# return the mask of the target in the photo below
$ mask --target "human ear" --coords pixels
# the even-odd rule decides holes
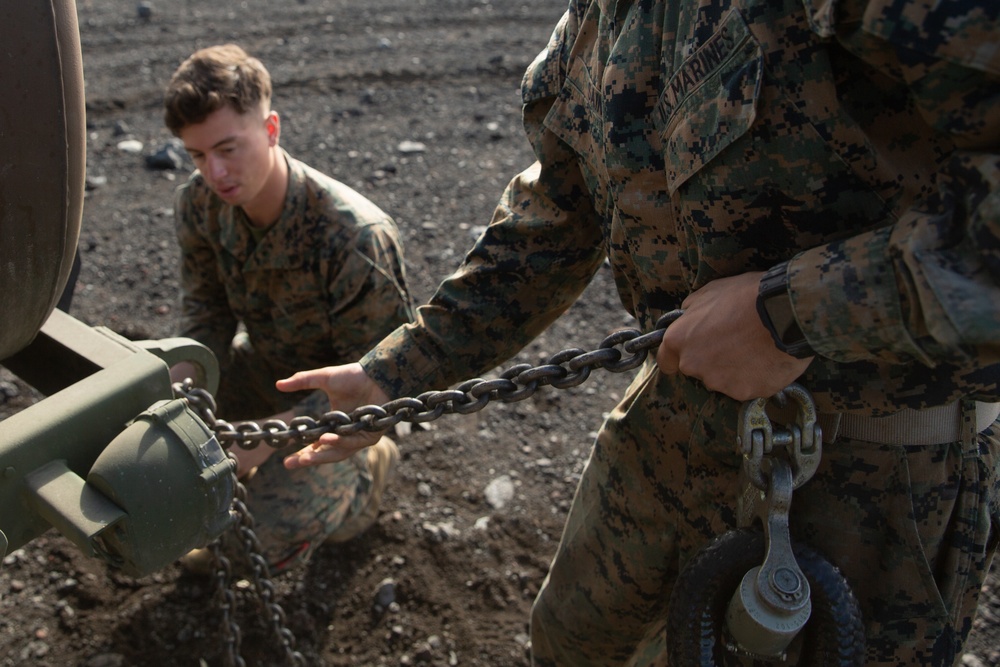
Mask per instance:
[[[276,146],[280,137],[280,118],[276,111],[270,111],[265,121],[265,125],[268,136],[270,146]]]

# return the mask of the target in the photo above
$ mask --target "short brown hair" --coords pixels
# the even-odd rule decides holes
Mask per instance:
[[[200,49],[185,60],[174,73],[166,89],[164,103],[165,108],[164,119],[167,128],[176,136],[186,126],[202,122],[213,112],[228,105],[241,114],[254,109],[262,104],[269,105],[272,91],[270,75],[262,63],[235,44],[226,44]]]

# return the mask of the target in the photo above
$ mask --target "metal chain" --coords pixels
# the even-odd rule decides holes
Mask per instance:
[[[210,545],[216,567],[215,578],[216,589],[222,616],[222,623],[225,657],[225,666],[230,667],[247,667],[240,653],[242,636],[240,627],[234,617],[236,602],[236,596],[230,585],[231,577],[231,564],[228,558],[223,555],[220,539],[213,541]]]
[[[349,435],[362,431],[381,432],[401,422],[423,423],[435,420],[446,414],[470,414],[481,410],[493,400],[509,403],[524,400],[546,384],[561,389],[577,386],[588,379],[593,368],[601,368],[618,373],[635,369],[647,360],[650,350],[658,347],[668,326],[683,313],[675,309],[658,319],[655,330],[645,334],[636,329],[622,329],[607,336],[595,350],[587,352],[579,348],[566,349],[554,355],[543,365],[518,364],[504,371],[494,380],[471,379],[451,390],[426,392],[415,398],[401,398],[379,406],[371,405],[360,407],[349,414],[339,411],[328,412],[318,420],[306,416],[296,417],[288,424],[280,420],[269,420],[260,425],[251,421],[233,424],[215,417],[216,404],[211,392],[195,387],[189,379],[174,385],[175,394],[184,397],[214,433],[225,450],[234,445],[250,450],[263,443],[277,449],[292,445],[304,445],[313,442],[326,433]],[[288,664],[305,665],[304,657],[294,649],[294,636],[286,626],[284,610],[274,601],[274,587],[255,532],[253,518],[246,504],[246,488],[237,480],[233,509],[239,518],[235,527],[251,565],[256,590],[269,615],[273,632],[283,646]],[[233,667],[246,667],[240,655],[241,630],[234,618],[235,596],[229,584],[232,575],[231,564],[222,552],[217,539],[211,546],[217,565],[216,582],[220,594],[227,663]]]
[[[262,443],[278,449],[291,445],[303,446],[317,440],[323,434],[351,435],[361,431],[382,432],[401,422],[423,423],[435,420],[446,414],[469,414],[481,410],[493,400],[509,403],[524,400],[546,385],[562,389],[579,385],[587,379],[594,368],[601,368],[618,373],[634,369],[645,361],[651,349],[658,347],[668,326],[682,314],[682,310],[674,310],[660,317],[654,330],[646,335],[635,329],[622,329],[606,337],[597,349],[587,352],[578,348],[566,349],[554,355],[543,365],[518,364],[502,372],[498,379],[471,379],[450,390],[426,392],[414,398],[402,398],[390,401],[381,406],[371,405],[361,407],[348,414],[341,411],[326,412],[319,420],[306,416],[296,417],[287,424],[281,420],[267,420],[260,425],[252,421],[239,422],[234,425],[215,416],[216,404],[210,393],[186,381],[174,387],[199,414],[225,448],[235,445],[243,449],[252,449]]]
[[[234,529],[249,563],[256,593],[261,601],[270,622],[272,631],[284,650],[286,664],[300,666],[306,665],[305,657],[295,649],[295,639],[293,633],[287,628],[284,610],[274,599],[274,586],[267,563],[261,553],[262,548],[254,529],[254,520],[246,504],[247,494],[245,486],[236,479],[235,484],[236,491],[232,506],[237,519]],[[227,665],[231,667],[246,667],[246,663],[240,655],[241,635],[240,627],[234,617],[236,598],[231,586],[232,564],[223,553],[221,539],[216,539],[210,546],[216,565],[215,579],[223,618],[222,622]]]

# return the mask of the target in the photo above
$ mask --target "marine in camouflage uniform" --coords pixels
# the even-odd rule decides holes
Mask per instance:
[[[418,311],[417,323],[396,330],[361,360],[367,377],[391,397],[411,395],[479,375],[511,357],[569,307],[608,257],[623,305],[646,331],[662,316],[717,285],[753,276],[783,263],[795,319],[816,355],[798,380],[811,391],[827,427],[822,462],[814,477],[795,492],[791,509],[792,536],[818,549],[843,572],[862,603],[869,665],[948,665],[959,660],[998,536],[998,432],[994,424],[1000,374],[1000,242],[1000,30],[996,3],[838,0],[574,0],[523,80],[524,124],[538,161],[511,181],[490,224],[460,267]],[[693,378],[646,363],[601,429],[574,500],[556,557],[532,611],[532,652],[535,665],[663,665],[666,602],[681,569],[710,539],[735,527],[740,458],[735,440],[739,402]],[[330,369],[296,374],[285,387],[319,387],[336,375]],[[315,448],[298,453],[304,466],[322,462],[324,454]],[[688,310],[668,330],[663,342],[694,313]]]
[[[182,313],[180,334],[208,345],[220,362],[221,380],[217,394],[218,416],[227,420],[260,420],[287,410],[317,418],[330,409],[324,392],[285,395],[274,388],[274,382],[301,364],[331,365],[357,359],[379,338],[412,317],[405,281],[403,251],[397,227],[390,217],[359,193],[281,152],[289,167],[288,190],[280,218],[257,238],[240,207],[223,203],[197,171],[176,193],[175,208],[177,234],[182,253]],[[372,490],[372,477],[363,453],[330,466],[290,471],[283,468],[280,455],[269,458],[246,483],[256,531],[272,569],[283,569],[306,558],[314,549],[366,506]]]

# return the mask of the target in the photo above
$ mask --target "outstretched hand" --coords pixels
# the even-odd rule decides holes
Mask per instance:
[[[277,389],[287,392],[322,389],[326,392],[333,410],[348,412],[367,405],[382,405],[390,399],[375,382],[371,380],[358,362],[345,365],[298,372],[291,376],[276,383]],[[361,431],[355,434],[343,436],[332,433],[323,434],[317,441],[286,457],[283,462],[286,468],[291,469],[345,460],[357,451],[373,444],[380,438],[380,433]]]
[[[667,328],[657,353],[657,365],[664,374],[680,373],[701,380],[708,389],[720,392],[740,401],[773,396],[793,382],[806,370],[813,358],[799,359],[778,349],[755,309],[761,271],[714,280],[688,296],[682,304],[683,314]]]

